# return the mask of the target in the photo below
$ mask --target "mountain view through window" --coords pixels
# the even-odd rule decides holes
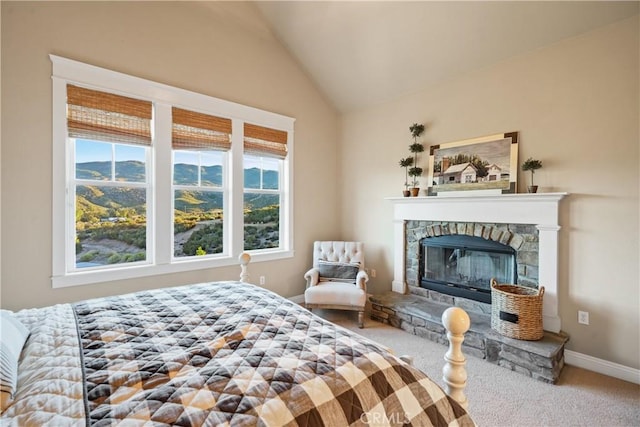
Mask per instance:
[[[77,139],[75,145],[75,180],[76,267],[81,268],[146,260],[147,226],[147,180],[146,163],[147,147]]]
[[[147,170],[146,159],[148,147],[78,139],[75,144],[76,268],[83,268],[147,260]],[[174,258],[223,253],[223,153],[213,151],[176,151],[174,155],[173,175],[174,193]],[[279,247],[280,200],[279,189],[279,160],[245,156],[244,183],[245,250]]]

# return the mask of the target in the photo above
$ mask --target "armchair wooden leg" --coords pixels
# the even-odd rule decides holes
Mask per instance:
[[[359,328],[363,328],[364,326],[364,311],[359,311],[358,314],[358,324]]]

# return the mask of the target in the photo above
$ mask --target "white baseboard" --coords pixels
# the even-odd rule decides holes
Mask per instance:
[[[567,364],[578,367],[612,377],[637,384],[640,384],[640,370],[636,369],[612,362],[569,350],[564,350],[565,363]]]

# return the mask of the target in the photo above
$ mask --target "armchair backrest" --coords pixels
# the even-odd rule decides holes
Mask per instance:
[[[314,241],[313,258],[313,267],[318,267],[318,261],[324,261],[350,263],[358,262],[360,265],[360,270],[364,269],[364,246],[362,242],[330,241]]]

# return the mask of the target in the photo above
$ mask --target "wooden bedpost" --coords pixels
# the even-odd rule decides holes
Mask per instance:
[[[467,374],[465,367],[466,359],[461,350],[461,346],[464,339],[464,335],[468,330],[470,326],[470,319],[467,313],[462,309],[458,307],[450,307],[442,314],[442,322],[447,332],[447,337],[449,341],[449,348],[444,357],[445,365],[443,368],[443,379],[446,385],[444,390],[466,410],[468,406],[468,402],[464,392],[466,386]]]
[[[249,275],[247,271],[247,267],[251,259],[251,257],[248,253],[244,252],[240,254],[239,259],[241,265],[241,269],[240,280],[242,282],[248,283],[248,281]]]

